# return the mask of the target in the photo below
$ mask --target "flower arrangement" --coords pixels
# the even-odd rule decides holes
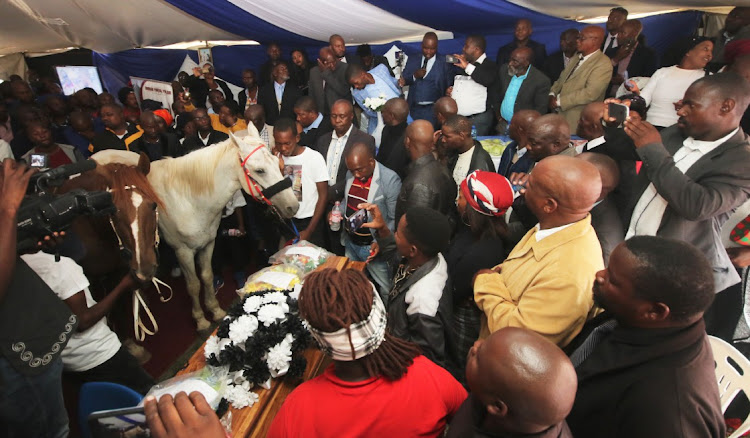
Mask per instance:
[[[296,298],[298,292],[278,291],[263,291],[245,296],[227,311],[227,317],[220,323],[216,335],[212,335],[206,342],[204,354],[209,365],[214,366],[228,366],[229,370],[228,382],[224,397],[237,409],[251,406],[258,401],[259,395],[251,390],[257,386],[270,388],[270,379],[286,375],[297,377],[302,375],[306,367],[306,359],[300,354],[309,344],[311,336],[298,315]]]
[[[383,108],[387,101],[387,100],[384,94],[379,95],[381,96],[375,97],[367,97],[364,101],[364,105],[369,109],[375,112],[380,112]]]

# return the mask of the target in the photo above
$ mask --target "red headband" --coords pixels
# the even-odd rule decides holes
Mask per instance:
[[[477,170],[471,173],[461,184],[460,188],[464,197],[469,205],[479,213],[490,216],[502,216],[513,203],[513,190],[509,181],[503,176],[493,172]]]

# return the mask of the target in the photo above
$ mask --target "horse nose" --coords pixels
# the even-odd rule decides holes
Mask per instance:
[[[296,214],[298,207],[292,206],[287,206],[286,209],[288,216],[289,217],[295,216],[293,215]]]

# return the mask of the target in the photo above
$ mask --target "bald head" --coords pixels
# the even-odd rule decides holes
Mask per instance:
[[[518,143],[522,147],[526,147],[528,140],[528,132],[532,123],[542,115],[537,110],[521,110],[516,112],[515,112],[511,120],[509,131],[509,136]]]
[[[538,163],[530,175],[526,196],[527,202],[530,198],[529,193],[534,190],[534,203],[527,203],[544,228],[544,222],[551,223],[557,226],[575,222],[584,218],[601,195],[602,183],[599,172],[594,165],[586,161],[563,155],[558,155],[545,158]]]
[[[585,27],[580,31],[580,35],[577,41],[577,51],[586,56],[600,49],[604,40],[606,31],[601,27],[592,25]]]
[[[570,128],[565,118],[558,114],[546,114],[534,120],[530,126],[528,134],[528,144],[530,156],[537,162],[549,156],[558,154],[569,147],[570,139]]]
[[[477,342],[470,353],[467,368],[467,381],[473,394],[478,398],[492,418],[484,423],[493,425],[495,434],[511,433],[535,434],[563,421],[572,408],[577,388],[577,377],[574,367],[566,355],[555,345],[540,335],[527,329],[507,327],[493,333],[486,340]]]
[[[392,98],[386,102],[382,112],[384,123],[389,126],[395,126],[407,121],[409,110],[409,106],[406,100],[401,98]]]
[[[450,97],[445,96],[438,99],[435,103],[433,109],[439,125],[441,125],[450,117],[457,114],[458,110],[456,101]]]
[[[430,153],[433,149],[434,133],[434,129],[431,123],[425,120],[416,120],[406,128],[405,146],[411,158],[411,161],[415,161],[419,158]]]
[[[619,168],[615,160],[608,156],[600,153],[588,152],[584,152],[575,157],[586,161],[594,165],[599,172],[602,184],[602,189],[598,201],[603,199],[619,184],[620,176]]]

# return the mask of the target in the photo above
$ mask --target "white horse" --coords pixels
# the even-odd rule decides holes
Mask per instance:
[[[205,307],[212,313],[214,322],[226,316],[215,297],[211,261],[216,236],[223,210],[236,191],[242,189],[259,201],[269,203],[283,218],[290,218],[297,212],[299,204],[287,179],[283,177],[279,167],[279,159],[270,153],[255,132],[243,137],[230,134],[230,138],[220,143],[194,151],[182,157],[159,160],[152,163],[148,179],[164,204],[166,213],[159,216],[159,227],[164,238],[175,250],[192,302],[192,316],[196,321],[198,330],[204,330],[210,327],[201,308],[199,298],[200,287],[202,281]],[[100,164],[119,162],[127,164],[137,163],[140,155],[125,151],[105,150],[91,157]],[[196,256],[200,274],[200,283],[196,272]]]

